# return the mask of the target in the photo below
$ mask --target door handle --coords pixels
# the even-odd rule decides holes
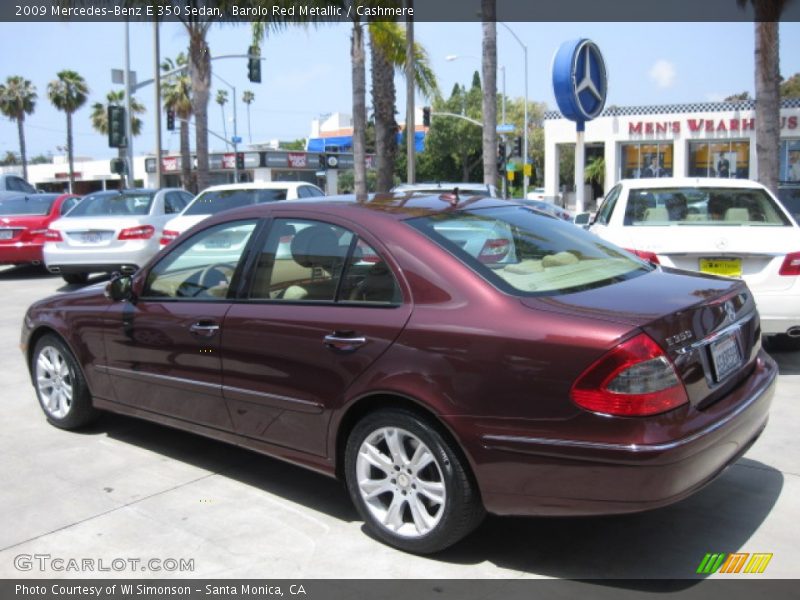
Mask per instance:
[[[211,321],[198,321],[189,327],[191,333],[201,337],[213,337],[219,331],[219,325]]]
[[[337,332],[324,336],[324,342],[325,346],[331,349],[346,352],[351,352],[356,350],[367,342],[366,338],[363,336],[351,335],[344,335]]]

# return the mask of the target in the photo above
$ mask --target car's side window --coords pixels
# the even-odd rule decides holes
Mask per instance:
[[[165,207],[165,214],[176,214],[181,212],[186,205],[180,195],[176,192],[168,192],[165,196],[164,209]]]
[[[259,255],[249,295],[250,299],[295,302],[359,302],[385,304],[395,304],[401,302],[401,295],[394,276],[385,261],[365,242],[343,227],[318,221],[295,219],[275,219]]]
[[[609,192],[598,211],[595,223],[605,225],[609,223],[621,190],[621,186],[616,186]]]
[[[222,299],[227,297],[234,274],[257,222],[250,220],[221,224],[197,233],[172,251],[152,269],[148,276],[143,298],[161,299],[202,300]]]
[[[308,197],[320,197],[324,196],[324,192],[323,194],[317,187],[313,186],[306,186],[306,189]]]
[[[301,198],[307,198],[311,196],[308,192],[309,188],[308,186],[299,186],[297,189],[298,197]]]

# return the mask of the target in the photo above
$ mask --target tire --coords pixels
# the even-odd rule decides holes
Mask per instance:
[[[348,438],[345,455],[345,469],[347,488],[354,503],[371,533],[380,540],[399,549],[420,554],[434,553],[450,546],[466,536],[480,524],[486,514],[466,462],[439,431],[419,415],[402,409],[385,409],[368,415],[358,422]],[[395,451],[393,459],[390,442]],[[423,468],[413,468],[415,463]]]
[[[84,426],[96,418],[98,412],[92,405],[90,393],[81,369],[73,355],[61,339],[54,335],[49,334],[42,337],[36,344],[32,359],[33,380],[40,406],[51,424],[62,429],[74,429]]]
[[[79,285],[86,284],[88,280],[88,273],[72,273],[68,274],[63,274],[62,277],[65,282],[69,284],[74,284]]]

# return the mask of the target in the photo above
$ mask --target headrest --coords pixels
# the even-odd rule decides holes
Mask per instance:
[[[341,252],[336,235],[328,225],[315,225],[301,230],[294,235],[291,244],[291,252],[295,262],[305,268],[321,267],[328,270],[339,260]]]

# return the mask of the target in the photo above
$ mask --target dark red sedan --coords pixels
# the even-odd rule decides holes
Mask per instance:
[[[43,260],[43,247],[46,240],[46,233],[51,222],[66,214],[79,200],[78,196],[67,194],[34,193],[34,194],[4,195],[0,200],[0,265],[41,264]]]
[[[34,303],[25,317],[21,340],[38,398],[50,423],[70,429],[87,423],[99,409],[131,415],[227,441],[343,479],[356,506],[374,534],[395,547],[417,552],[434,552],[456,542],[478,525],[486,511],[501,515],[581,515],[635,512],[676,502],[701,488],[742,455],[765,427],[778,369],[761,348],[759,319],[752,295],[743,282],[656,267],[574,226],[500,200],[396,194],[360,202],[344,199],[284,202],[227,211],[201,222],[134,275]]]

